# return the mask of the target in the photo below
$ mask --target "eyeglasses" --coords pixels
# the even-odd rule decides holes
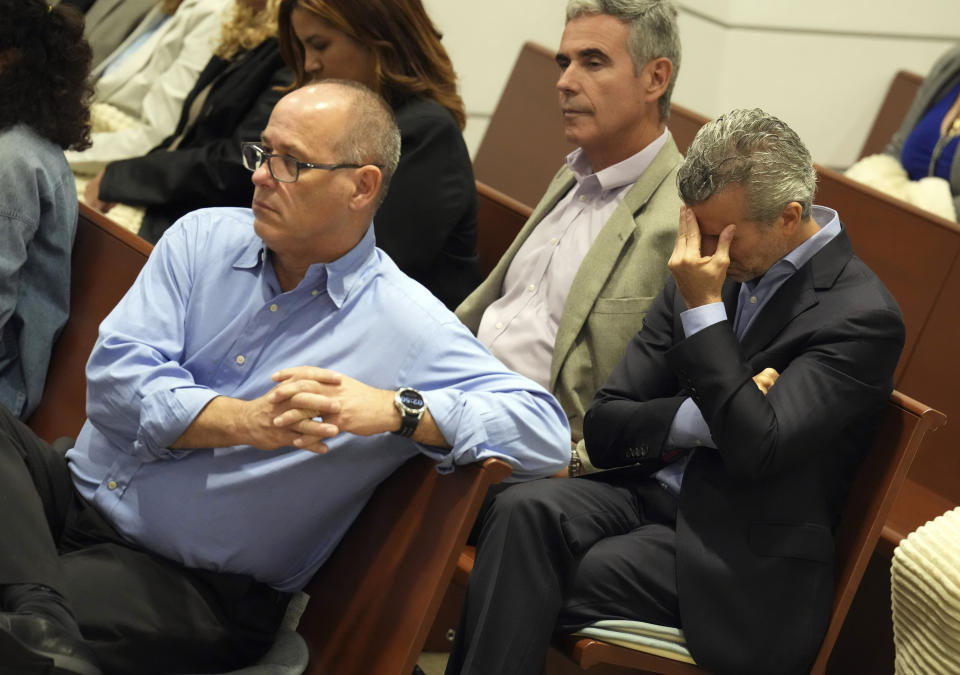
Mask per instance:
[[[292,183],[298,181],[300,170],[305,169],[335,170],[360,168],[368,164],[344,163],[313,163],[303,162],[287,155],[277,154],[267,152],[258,144],[251,142],[243,142],[241,146],[242,160],[243,166],[250,171],[255,171],[266,161],[271,175],[277,182]]]

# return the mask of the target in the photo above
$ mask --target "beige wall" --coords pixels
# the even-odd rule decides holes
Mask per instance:
[[[710,117],[736,107],[761,107],[783,118],[805,139],[817,161],[832,166],[846,166],[856,158],[893,74],[901,67],[924,74],[937,57],[960,39],[960,1],[954,0],[806,0],[678,0],[684,57],[673,100]],[[444,41],[458,70],[470,120],[465,135],[474,152],[522,43],[529,39],[555,49],[563,29],[564,0],[424,0],[429,12],[445,35]]]

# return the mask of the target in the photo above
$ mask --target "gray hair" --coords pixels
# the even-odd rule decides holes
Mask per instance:
[[[687,151],[685,160],[678,172],[678,190],[684,202],[691,205],[700,204],[730,185],[742,185],[746,192],[744,219],[768,225],[776,220],[788,203],[797,202],[802,206],[802,219],[809,219],[816,186],[816,174],[810,153],[797,134],[782,121],[760,109],[732,111],[708,123],[701,128]]]
[[[380,167],[382,179],[375,206],[379,207],[386,196],[390,182],[399,162],[401,143],[400,135],[392,109],[383,98],[359,82],[349,80],[327,79],[312,86],[322,87],[333,86],[339,88],[349,100],[350,116],[333,148],[342,163],[375,164]]]
[[[628,25],[629,31],[627,46],[633,62],[635,74],[639,74],[643,67],[653,59],[664,57],[672,61],[673,69],[671,79],[664,93],[658,101],[660,117],[665,122],[669,117],[671,96],[680,66],[681,51],[677,20],[677,11],[671,0],[569,0],[566,10],[566,22],[585,15],[607,14]]]

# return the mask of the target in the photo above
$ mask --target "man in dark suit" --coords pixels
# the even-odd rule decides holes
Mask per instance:
[[[696,663],[714,672],[752,673],[803,672],[809,667],[827,625],[832,599],[833,531],[851,476],[869,442],[888,392],[905,335],[899,309],[880,281],[856,256],[835,211],[812,205],[816,178],[809,153],[792,129],[761,110],[734,111],[705,126],[697,136],[677,177],[684,206],[670,266],[672,276],[585,417],[584,438],[595,465],[615,470],[580,479],[536,481],[499,495],[483,527],[460,628],[447,673],[539,673],[552,632],[574,632],[600,619],[636,620],[682,628]]]

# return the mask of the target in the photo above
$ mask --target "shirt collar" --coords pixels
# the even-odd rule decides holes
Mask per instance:
[[[827,207],[813,205],[812,210],[812,215],[820,229],[813,235],[782,258],[796,269],[800,269],[805,264],[841,231],[840,222],[836,211]]]
[[[318,290],[326,290],[330,298],[338,308],[342,306],[352,289],[357,285],[370,258],[375,252],[375,240],[374,229],[371,223],[361,240],[349,251],[338,259],[328,263],[317,263],[310,266],[298,287],[306,287]],[[236,269],[255,269],[263,263],[268,252],[267,246],[258,238],[254,238],[240,253],[232,266]]]
[[[840,222],[836,211],[827,207],[813,205],[811,214],[819,227],[818,231],[771,266],[763,276],[756,280],[745,282],[744,286],[748,291],[753,292],[760,287],[775,282],[782,277],[791,275],[802,267],[836,236],[841,232]]]
[[[592,177],[597,181],[601,190],[606,191],[622,187],[636,182],[653,161],[656,156],[668,140],[670,132],[665,128],[662,134],[640,151],[629,157],[596,173],[592,171],[588,159],[582,149],[578,148],[567,155],[566,162],[579,184]]]

